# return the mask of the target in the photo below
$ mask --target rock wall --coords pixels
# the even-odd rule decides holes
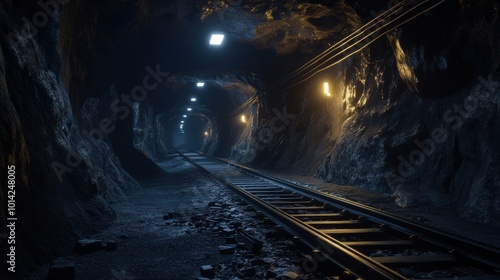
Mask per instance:
[[[88,1],[74,0],[61,7],[60,34],[59,38],[60,54],[62,62],[61,75],[70,97],[72,108],[79,110],[87,97],[102,98],[113,83],[117,92],[114,99],[107,100],[108,104],[103,104],[102,109],[120,114],[118,119],[108,134],[114,152],[120,159],[121,164],[126,171],[137,177],[142,177],[161,171],[147,155],[138,150],[134,142],[134,121],[134,115],[141,114],[138,101],[133,90],[138,86],[143,85],[145,75],[149,75],[144,66],[132,65],[135,61],[127,59],[123,53],[123,46],[133,45],[139,41],[137,29],[142,25],[141,20],[136,17],[144,16],[141,11],[137,10],[134,3],[125,2],[118,5],[108,2],[90,3]],[[148,66],[150,72],[159,63],[155,62]],[[150,95],[159,85],[159,81],[152,91],[148,89],[146,94]],[[137,28],[125,28],[135,24]],[[134,78],[126,78],[127,74]],[[130,74],[127,69],[135,73]],[[99,124],[95,128],[99,130]],[[140,63],[145,63],[139,59]]]
[[[36,30],[26,24],[23,18],[31,19],[33,14],[41,9],[34,3],[13,3],[7,0],[0,8],[0,104],[1,124],[0,169],[3,174],[11,164],[16,166],[16,215],[19,222],[16,228],[17,240],[16,255],[19,260],[17,270],[20,277],[35,268],[37,264],[45,263],[71,249],[74,241],[102,227],[115,216],[108,203],[122,198],[130,190],[139,186],[137,182],[125,172],[114,154],[107,138],[100,138],[91,133],[91,128],[96,128],[104,117],[109,118],[112,124],[115,116],[101,114],[100,107],[106,103],[101,99],[84,99],[82,111],[73,111],[68,94],[61,78],[60,55],[58,48],[58,38],[57,17],[47,17],[47,23]],[[5,220],[6,210],[5,197],[7,188],[3,179],[0,183],[1,204],[0,219]],[[108,92],[107,98],[112,98],[112,93]]]
[[[364,94],[382,97],[362,105],[358,102],[355,111],[343,125],[343,135],[333,148],[317,175],[329,181],[341,184],[349,184],[394,194],[396,201],[403,207],[428,204],[435,206],[451,204],[459,215],[469,220],[499,225],[500,189],[498,178],[500,167],[497,160],[500,150],[498,143],[498,129],[492,129],[499,121],[499,78],[498,74],[500,34],[497,3],[474,3],[462,4],[450,2],[435,13],[405,27],[394,37],[386,38],[393,50],[392,57],[382,57],[387,63],[380,65],[381,69],[368,68],[370,73],[381,73],[385,76],[384,83],[395,86],[382,88],[364,83]],[[414,88],[407,82],[401,87],[405,67],[414,71]],[[413,36],[422,28],[427,29],[426,36]],[[481,19],[474,17],[476,13],[486,14],[486,18]],[[444,17],[445,12],[455,11],[456,15]],[[376,92],[382,92],[391,98],[384,98]],[[372,75],[368,75],[364,78],[369,82]]]
[[[278,96],[267,98],[259,110],[253,132],[235,144],[232,157],[236,159],[250,147],[259,147],[253,163],[273,167],[292,172],[316,176],[337,184],[352,185],[394,195],[395,200],[404,208],[416,205],[451,206],[457,214],[466,219],[500,226],[499,142],[499,105],[500,23],[498,19],[499,4],[493,1],[472,2],[448,1],[441,6],[383,37],[359,53],[313,79]],[[290,117],[284,129],[268,129],[268,137],[262,130],[271,127],[270,121],[279,114],[273,114],[276,108],[280,112],[285,105]],[[323,81],[329,81],[333,97],[321,96]],[[348,21],[351,32],[357,28],[356,21]],[[339,41],[345,35],[338,31],[333,41]]]
[[[157,138],[157,127],[154,115],[153,109],[148,102],[145,102],[137,105],[136,115],[135,113],[134,118],[133,126],[134,134],[134,143],[135,147],[141,151],[152,160],[158,160],[158,154],[162,154],[156,151],[157,147],[156,142],[157,144],[156,136]]]

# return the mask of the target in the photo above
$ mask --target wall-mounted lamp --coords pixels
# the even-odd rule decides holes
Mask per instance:
[[[331,95],[329,87],[329,83],[327,82],[325,82],[324,85],[324,89],[323,91],[325,95],[330,96],[331,96]]]

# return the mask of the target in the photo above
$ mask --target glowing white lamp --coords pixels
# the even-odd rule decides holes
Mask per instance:
[[[221,45],[224,38],[224,35],[222,34],[212,34],[210,42],[210,45]]]

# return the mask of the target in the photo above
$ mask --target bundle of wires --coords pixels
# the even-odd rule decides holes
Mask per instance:
[[[321,53],[293,72],[285,76],[269,86],[254,94],[235,110],[229,114],[230,119],[236,117],[249,108],[262,97],[273,95],[284,91],[310,79],[319,73],[328,69],[343,61],[367,47],[381,37],[396,29],[410,21],[442,4],[445,0],[425,0],[420,2],[413,0],[403,0],[379,15]]]

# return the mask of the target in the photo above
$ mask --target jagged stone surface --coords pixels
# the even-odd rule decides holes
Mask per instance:
[[[122,169],[119,162],[113,153],[106,139],[94,143],[82,131],[95,122],[92,118],[98,118],[99,100],[88,100],[86,108],[81,111],[83,121],[79,124],[74,117],[77,113],[72,110],[67,92],[59,76],[60,65],[57,50],[57,25],[53,18],[33,36],[25,36],[22,43],[11,40],[11,33],[22,37],[23,23],[17,15],[26,13],[26,5],[6,4],[0,8],[1,38],[0,104],[2,116],[0,156],[0,169],[5,170],[7,165],[17,165],[17,182],[16,189],[20,195],[16,198],[16,215],[20,222],[16,232],[18,241],[17,256],[20,260],[18,270],[22,273],[30,270],[34,264],[50,260],[55,255],[62,254],[76,238],[84,233],[101,228],[115,216],[108,203],[123,198],[125,193],[138,186],[137,182]],[[3,179],[1,183],[2,194],[6,193]],[[5,220],[2,206],[1,219]]]

